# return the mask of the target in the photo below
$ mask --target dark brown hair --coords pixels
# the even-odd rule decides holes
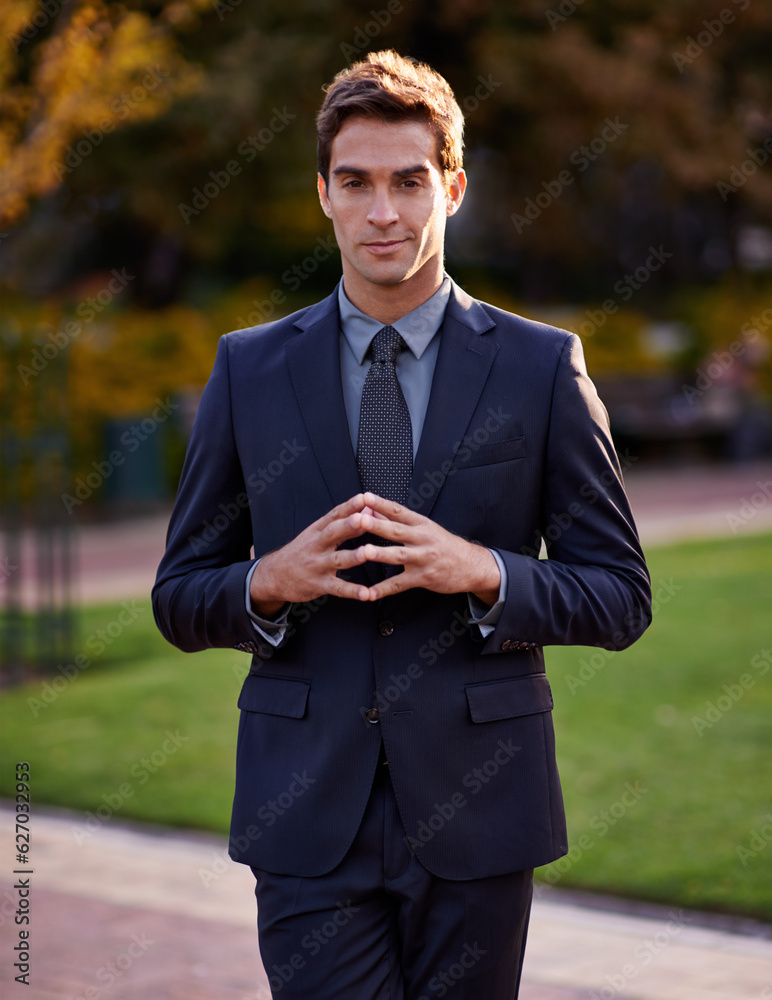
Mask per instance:
[[[410,57],[403,57],[393,50],[368,53],[363,60],[338,73],[326,90],[326,96],[317,117],[317,151],[319,172],[328,184],[332,142],[348,118],[354,116],[371,117],[390,122],[414,119],[428,123],[437,138],[439,163],[446,176],[462,168],[464,117],[447,81],[429,66]]]

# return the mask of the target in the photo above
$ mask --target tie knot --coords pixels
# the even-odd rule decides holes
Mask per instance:
[[[372,343],[372,351],[373,361],[380,363],[395,362],[397,357],[405,345],[401,336],[397,330],[391,326],[385,326],[374,337]]]

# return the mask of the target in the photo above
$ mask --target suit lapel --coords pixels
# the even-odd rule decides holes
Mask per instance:
[[[425,516],[430,516],[453,459],[470,424],[498,349],[496,342],[481,335],[496,325],[484,309],[454,283],[440,334],[441,339],[426,416],[412,475],[409,505]],[[339,346],[340,324],[336,290],[333,294],[305,312],[295,323],[301,332],[286,344],[286,357],[294,390],[310,441],[334,507],[362,490],[351,441],[341,385]],[[368,564],[362,568],[372,584],[383,578],[378,564]]]
[[[437,497],[446,479],[448,470],[465,434],[474,429],[469,426],[497,352],[498,343],[480,335],[496,325],[488,314],[454,283],[440,335],[440,345],[429,402],[412,476],[409,505],[425,516],[430,516]]]
[[[352,447],[341,382],[339,337],[340,323],[336,293],[306,311],[296,324],[303,332],[286,344],[286,355],[293,387],[312,447],[331,499],[330,509],[362,491],[355,454]],[[379,564],[369,563],[346,573],[347,578],[371,585],[383,579]],[[344,544],[346,548],[359,545],[359,538]]]
[[[296,324],[303,331],[286,344],[286,355],[294,390],[310,441],[334,506],[343,502],[361,491],[357,465],[351,442],[341,384],[339,346],[339,318],[336,293],[305,312]]]

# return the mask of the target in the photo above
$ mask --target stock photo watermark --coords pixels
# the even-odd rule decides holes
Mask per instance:
[[[415,855],[463,809],[469,804],[469,799],[459,790],[452,793],[445,802],[432,804],[434,811],[423,820],[419,820],[416,826],[414,835],[407,834],[403,839],[411,854]],[[472,769],[463,776],[460,783],[463,788],[468,790],[471,796],[477,795],[508,764],[515,758],[521,747],[514,745],[511,739],[499,739],[495,750],[491,757]]]
[[[371,706],[360,706],[360,715],[369,726],[373,707],[379,711],[386,711],[396,703],[411,687],[414,681],[421,679],[424,675],[424,670],[416,661],[408,665],[403,673],[398,674],[392,673],[388,678],[390,682],[381,689],[376,689],[373,693],[373,701]],[[455,643],[459,637],[468,634],[470,621],[456,610],[447,628],[421,645],[418,650],[418,655],[429,666],[434,665]]]
[[[74,313],[77,319],[66,320],[58,330],[48,332],[46,343],[33,349],[27,364],[18,364],[17,371],[25,385],[44,371],[52,361],[82,333],[84,325],[92,322],[135,277],[123,267],[120,271],[113,269],[107,284],[94,295],[89,296],[76,306]]]
[[[767,164],[772,153],[772,136],[764,140],[763,144],[755,149],[746,148],[747,158],[740,163],[732,166],[727,179],[718,181],[716,187],[723,201],[727,201],[730,195],[736,193],[747,183],[748,179],[754,176],[760,168]]]
[[[722,685],[721,693],[714,699],[706,701],[702,715],[693,715],[691,721],[696,733],[701,737],[723,719],[728,712],[745,696],[746,692],[755,687],[759,678],[767,675],[772,664],[772,651],[765,648],[751,658],[750,664],[755,674],[745,671],[731,683]]]
[[[522,545],[519,553],[538,559],[541,550],[542,540],[548,545],[557,541],[573,524],[587,513],[589,508],[599,501],[608,499],[607,488],[618,481],[616,471],[608,469],[598,475],[586,481],[579,487],[578,494],[586,502],[572,501],[564,511],[551,512],[547,523],[542,529],[534,531],[533,546]],[[620,466],[620,472],[625,473],[640,457],[631,453],[629,448],[617,456]]]
[[[632,782],[625,782],[623,794],[606,808],[593,815],[588,824],[590,829],[601,839],[628,814],[629,810],[635,807],[649,791],[639,779]],[[551,886],[555,885],[589,852],[597,846],[597,840],[588,833],[582,833],[570,847],[566,855],[552,863],[546,871],[540,874],[540,881]]]
[[[442,998],[465,977],[466,973],[476,965],[482,957],[488,954],[487,950],[482,949],[476,940],[473,944],[465,943],[456,961],[438,973],[429,980],[427,987],[432,993],[434,998]],[[428,995],[424,994],[417,1000],[433,1000]]]
[[[70,514],[92,496],[95,491],[101,487],[126,460],[126,455],[136,452],[145,441],[157,432],[158,428],[167,421],[172,412],[179,409],[179,404],[172,402],[167,396],[165,401],[156,398],[157,404],[151,415],[142,419],[121,434],[120,441],[124,448],[112,450],[105,461],[92,461],[92,471],[76,478],[72,493],[65,492],[60,496],[66,511]]]
[[[292,292],[297,291],[305,280],[317,271],[320,264],[326,261],[337,250],[337,245],[333,237],[317,237],[317,247],[299,263],[295,263],[281,274],[281,281]],[[288,299],[286,292],[280,288],[274,288],[266,299],[251,301],[254,308],[246,317],[237,316],[236,321],[239,328],[244,329],[263,323],[273,317],[277,307],[286,303]]]
[[[55,702],[64,691],[87,669],[122,635],[126,628],[130,627],[147,608],[137,605],[137,600],[122,602],[122,609],[115,618],[103,628],[98,628],[87,637],[84,645],[90,656],[85,653],[76,654],[71,663],[57,665],[57,669],[61,675],[50,681],[44,680],[41,685],[38,697],[27,697],[27,704],[34,718],[38,717],[43,710]]]
[[[82,137],[70,144],[65,150],[63,161],[53,161],[51,166],[57,181],[61,182],[65,177],[82,164],[116,127],[114,118],[105,117],[95,126],[83,128],[81,132]],[[170,71],[159,65],[154,66],[146,65],[147,71],[140,84],[134,85],[131,90],[122,94],[111,102],[110,109],[115,117],[121,121],[129,118],[133,110],[170,76]]]
[[[455,458],[446,459],[437,469],[425,472],[422,482],[411,491],[404,505],[415,511],[419,511],[426,501],[433,497],[444,481],[465,466],[482,446],[490,442],[492,434],[513,417],[500,406],[495,410],[488,408],[487,415],[481,424],[454,444]]]
[[[7,38],[16,55],[22,46],[35,38],[40,30],[49,24],[50,22],[70,0],[39,0],[36,9],[19,33],[15,34],[8,33]]]
[[[14,573],[20,569],[20,565],[11,561],[10,557],[6,556],[2,556],[0,559],[0,582],[9,580]]]
[[[562,0],[554,9],[548,9],[545,13],[546,20],[550,26],[551,30],[555,31],[559,25],[565,22],[586,1],[584,0]]]
[[[95,978],[101,985],[97,987],[92,986],[88,987],[72,1000],[98,1000],[103,996],[113,996],[112,991],[115,985],[132,966],[136,960],[143,956],[149,948],[156,944],[155,940],[148,938],[145,932],[132,934],[130,942],[124,950],[96,970]]]
[[[249,508],[251,498],[245,490],[235,496],[232,502],[218,504],[219,513],[202,523],[202,529],[198,534],[188,536],[187,540],[196,556],[220,537],[241,515],[243,511]],[[258,495],[262,494],[303,452],[307,450],[307,446],[298,444],[296,439],[289,443],[286,439],[282,441],[283,447],[276,458],[267,463],[267,466],[249,474],[245,484]]]
[[[579,688],[586,686],[608,663],[615,653],[629,641],[631,635],[638,634],[641,624],[638,612],[629,612],[625,617],[624,624],[629,627],[629,632],[619,631],[615,632],[611,642],[605,644],[589,657],[580,659],[577,675],[567,674],[565,678],[568,689],[574,695]],[[657,589],[652,591],[652,616],[656,615],[663,606],[668,603],[683,587],[675,582],[672,577],[667,580],[658,580]]]
[[[759,480],[755,484],[759,489],[748,497],[742,497],[739,507],[734,511],[726,513],[726,520],[733,534],[737,534],[738,530],[745,526],[757,516],[759,512],[767,507],[772,499],[772,480],[763,481]]]
[[[178,203],[178,209],[186,225],[190,225],[191,219],[200,215],[230,184],[233,179],[242,173],[242,165],[237,159],[229,159],[220,170],[209,170],[208,179],[193,189],[190,198],[190,204],[183,202]],[[267,125],[259,129],[256,134],[251,134],[238,145],[237,153],[249,165],[273,140],[298,115],[288,112],[285,105],[282,109],[272,108],[272,116]]]
[[[317,956],[328,942],[335,938],[354,918],[360,909],[348,899],[344,902],[339,900],[336,905],[336,909],[329,919],[325,920],[317,927],[300,939],[300,946],[307,954],[299,951],[292,954],[286,963],[274,963],[266,972],[273,995],[279,993],[295,976],[298,971],[306,967],[309,958]]]
[[[707,18],[702,21],[702,29],[692,36],[687,37],[684,52],[673,52],[672,57],[676,68],[682,73],[714,43],[724,32],[727,26],[735,22],[737,18],[736,11],[729,7],[724,7],[715,18]],[[749,7],[751,0],[731,0],[732,4],[742,12]]]
[[[486,77],[478,75],[477,79],[477,85],[472,93],[466,96],[459,102],[464,112],[468,115],[475,112],[480,104],[487,100],[497,88],[501,86],[501,82],[495,81],[491,73]]]
[[[746,867],[748,863],[756,858],[772,843],[772,813],[768,813],[762,818],[767,821],[759,828],[750,831],[749,838],[747,845],[737,845],[736,850],[739,859],[743,867]]]
[[[74,824],[69,828],[76,843],[79,847],[89,839],[113,816],[123,808],[124,804],[136,794],[138,788],[144,786],[157,771],[165,765],[170,756],[174,755],[184,743],[188,742],[190,737],[182,735],[178,729],[174,732],[166,730],[165,739],[161,745],[145,757],[141,758],[130,767],[129,774],[135,780],[121,782],[114,791],[102,793],[102,803],[92,811],[85,811],[85,822],[81,824]]]
[[[618,299],[608,298],[602,304],[599,310],[590,309],[585,311],[587,319],[580,324],[577,331],[584,341],[588,339],[607,323],[608,318],[619,311],[619,299],[627,303],[636,291],[640,290],[661,267],[673,256],[672,252],[666,251],[661,243],[659,247],[650,246],[646,262],[614,283],[613,290]]]
[[[522,213],[514,212],[509,216],[518,234],[535,221],[562,195],[567,188],[574,184],[577,175],[585,172],[593,162],[606,152],[608,146],[616,141],[630,126],[620,121],[619,116],[612,118],[606,118],[602,129],[588,144],[579,146],[568,157],[570,163],[577,167],[576,172],[564,168],[554,179],[540,183],[542,190],[526,199]]]
[[[405,9],[405,4],[400,0],[388,0],[386,6],[378,11],[370,9],[370,19],[362,25],[355,28],[351,43],[341,42],[339,46],[344,58],[348,61],[355,59],[363,52],[371,48],[373,39],[377,37],[385,27],[390,24],[394,16],[399,14]]]
[[[243,834],[231,835],[229,842],[230,848],[240,854],[244,854],[252,844],[261,839],[264,829],[270,828],[293,807],[298,798],[302,797],[309,788],[316,783],[317,778],[309,777],[305,770],[301,773],[293,772],[288,786],[273,799],[268,800],[259,807],[256,814],[263,826],[251,824],[246,827]],[[214,854],[210,868],[198,868],[198,874],[205,888],[209,887],[211,883],[218,880],[223,873],[231,868],[234,863],[227,850]]]
[[[742,329],[742,337],[735,340],[724,350],[713,351],[708,361],[696,371],[696,376],[693,384],[682,384],[682,393],[691,406],[699,399],[736,364],[737,359],[745,356],[749,345],[758,341],[763,331],[747,322]],[[764,315],[768,314],[772,323],[772,310],[765,310]]]
[[[622,994],[633,981],[664,951],[683,930],[689,922],[683,915],[683,910],[668,913],[670,918],[663,928],[634,948],[633,957],[637,960],[625,963],[618,972],[604,976],[608,985],[590,992],[588,1000],[610,1000]]]

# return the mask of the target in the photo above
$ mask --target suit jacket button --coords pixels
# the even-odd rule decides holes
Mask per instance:
[[[388,636],[392,634],[394,630],[394,624],[389,620],[384,620],[379,623],[378,628],[380,635],[384,636]]]
[[[379,710],[375,709],[371,709],[365,713],[365,717],[370,724],[378,724],[380,719]]]

